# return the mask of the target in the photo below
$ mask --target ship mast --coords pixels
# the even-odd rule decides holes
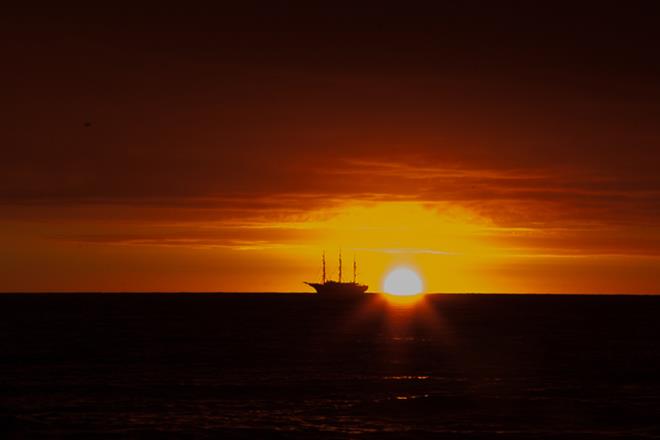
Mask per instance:
[[[323,251],[322,258],[322,283],[325,284],[326,280],[326,266],[325,255],[325,251]]]
[[[338,278],[338,282],[341,283],[342,281],[342,261],[341,250],[339,253],[339,263]]]
[[[353,263],[353,283],[356,283],[356,278],[357,268],[355,256],[354,254]]]

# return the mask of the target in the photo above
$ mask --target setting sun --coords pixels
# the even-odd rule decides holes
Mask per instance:
[[[401,296],[409,296],[421,294],[423,290],[423,283],[420,276],[413,270],[408,268],[400,267],[388,273],[383,282],[383,291],[389,294]]]

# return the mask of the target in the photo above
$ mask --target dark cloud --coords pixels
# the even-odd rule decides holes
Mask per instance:
[[[654,15],[638,5],[622,7],[619,3],[564,7],[521,2],[420,7],[294,5],[260,1],[260,5],[167,8],[78,7],[10,8],[3,18],[3,82],[6,92],[1,120],[3,159],[0,163],[0,201],[7,216],[18,215],[15,206],[42,206],[42,212],[57,216],[49,206],[73,207],[101,205],[135,213],[134,206],[158,206],[173,218],[191,216],[250,219],[254,216],[296,215],[344,200],[418,200],[430,204],[448,201],[467,206],[505,225],[630,224],[657,225],[660,184],[655,165],[660,158],[660,81],[660,59],[654,55],[658,32]]]

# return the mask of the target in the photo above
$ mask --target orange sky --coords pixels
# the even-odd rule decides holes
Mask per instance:
[[[4,98],[0,176],[0,291],[306,291],[302,281],[318,279],[320,254],[325,248],[334,271],[334,256],[341,247],[347,260],[358,257],[361,280],[377,291],[387,270],[398,264],[413,266],[422,274],[428,292],[479,292],[657,293],[660,289],[660,179],[656,170],[660,159],[660,63],[654,55],[655,25],[643,11],[610,9],[561,11],[547,8],[511,9],[448,6],[431,12],[310,7],[306,9],[246,8],[238,10],[143,10],[45,9],[37,16],[28,10],[13,9],[0,20],[9,37],[2,40]]]

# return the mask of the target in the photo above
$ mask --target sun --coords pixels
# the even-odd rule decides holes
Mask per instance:
[[[383,284],[383,291],[388,294],[400,296],[410,296],[417,295],[423,292],[423,283],[421,278],[417,272],[409,268],[403,267],[398,267],[389,272],[385,278]]]

